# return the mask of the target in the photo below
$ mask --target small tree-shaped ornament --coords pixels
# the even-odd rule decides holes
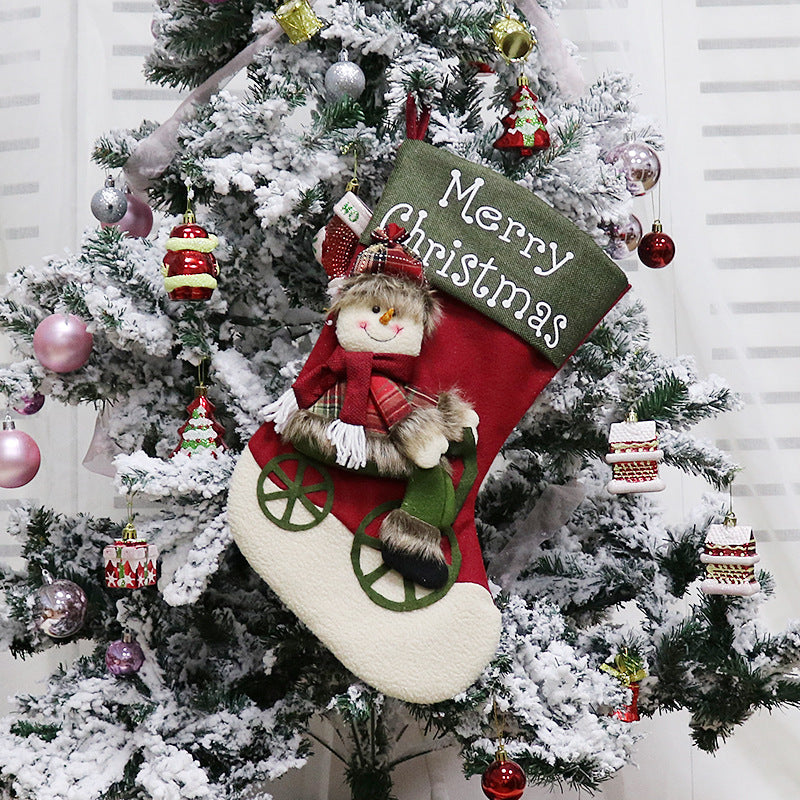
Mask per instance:
[[[512,96],[513,112],[501,120],[506,132],[493,144],[496,149],[518,149],[521,156],[527,157],[538,151],[545,149],[550,146],[550,137],[546,127],[547,119],[539,110],[536,105],[538,98],[529,87],[527,77],[523,76],[518,77],[518,89]]]
[[[643,660],[629,653],[627,647],[614,658],[613,663],[607,663],[601,664],[600,669],[608,673],[619,680],[625,687],[631,690],[631,699],[629,704],[615,710],[611,716],[625,722],[639,721],[638,704],[639,684],[642,679],[647,676]]]
[[[190,455],[200,452],[210,452],[215,458],[219,450],[225,450],[226,446],[223,439],[225,430],[215,417],[215,407],[208,397],[206,385],[195,386],[195,399],[186,407],[190,418],[179,428],[180,442],[173,452],[173,456],[180,452]]]
[[[133,523],[132,504],[132,497],[128,495],[128,521],[117,540],[112,544],[106,546],[103,551],[103,559],[105,567],[105,585],[110,588],[132,589],[155,585],[157,581],[157,567],[158,551],[156,547],[145,540],[139,539]]]

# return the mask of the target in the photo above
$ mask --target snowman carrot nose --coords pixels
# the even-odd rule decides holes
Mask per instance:
[[[380,323],[384,325],[388,324],[394,315],[395,311],[393,307],[390,307],[379,319]]]

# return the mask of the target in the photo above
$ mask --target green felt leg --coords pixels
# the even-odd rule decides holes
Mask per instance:
[[[405,495],[400,508],[410,515],[440,529],[451,526],[457,513],[453,483],[449,474],[441,465],[428,469],[416,468],[409,479]]]

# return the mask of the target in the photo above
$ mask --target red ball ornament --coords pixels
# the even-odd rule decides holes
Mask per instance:
[[[489,800],[518,800],[522,795],[526,786],[526,778],[523,769],[515,762],[508,759],[504,748],[502,746],[497,749],[496,759],[487,769],[482,777],[481,786],[483,792]]]
[[[673,260],[675,253],[675,245],[672,239],[667,234],[663,233],[661,222],[657,219],[653,224],[652,231],[644,236],[638,246],[638,255],[643,264],[654,269],[663,268]]]

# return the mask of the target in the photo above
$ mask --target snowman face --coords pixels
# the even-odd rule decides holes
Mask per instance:
[[[424,330],[422,321],[406,313],[400,313],[393,308],[381,305],[376,298],[346,305],[339,311],[336,322],[336,333],[339,343],[344,350],[352,352],[367,352],[399,354],[416,356],[420,353]]]

